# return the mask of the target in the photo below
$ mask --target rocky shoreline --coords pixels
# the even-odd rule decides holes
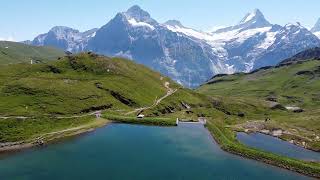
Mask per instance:
[[[256,131],[238,131],[240,132],[244,132],[248,134],[253,133],[259,133],[263,134],[277,138],[282,139],[280,140],[286,141],[290,143],[303,148],[309,150],[316,152],[320,152],[320,149],[315,149],[309,146],[308,146],[307,142],[303,141],[298,141],[293,139],[289,140],[285,138],[282,137],[286,135],[292,135],[283,130],[281,129],[280,129],[272,131],[267,130],[263,129],[262,130]]]
[[[29,143],[22,141],[18,142],[14,142],[2,143],[0,145],[0,153],[2,153],[12,151],[18,151],[24,149],[30,148],[36,146],[36,145],[32,143]]]
[[[275,128],[271,129],[266,127],[266,125],[261,122],[248,122],[250,123],[243,124],[234,128],[235,131],[239,132],[252,133],[260,133],[278,138],[284,141],[286,141],[293,144],[306,149],[317,152],[320,152],[320,149],[309,146],[310,141],[312,141],[312,140],[301,137],[294,134],[293,133],[283,129],[279,128]],[[316,135],[313,141],[320,141],[320,137]]]

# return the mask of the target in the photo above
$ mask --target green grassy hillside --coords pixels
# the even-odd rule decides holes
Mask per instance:
[[[12,64],[19,63],[23,62],[30,63],[31,59],[35,62],[44,62],[50,60],[56,60],[59,56],[64,56],[64,52],[61,50],[49,47],[40,47],[32,46],[21,43],[5,41],[0,41],[0,64]]]
[[[177,94],[172,94],[174,108],[182,108],[181,102],[184,97],[188,97],[186,103],[191,104],[193,100],[195,104],[201,100],[194,101],[193,92],[186,90],[166,77],[161,76],[160,74],[149,69],[142,65],[137,64],[132,61],[119,58],[110,58],[89,53],[84,53],[76,55],[64,57],[59,60],[50,62],[45,64],[17,64],[0,66],[0,117],[12,117],[23,116],[28,118],[24,120],[14,118],[2,120],[0,118],[0,143],[2,135],[2,141],[23,139],[27,136],[23,133],[29,132],[28,138],[39,131],[22,131],[20,136],[11,136],[24,127],[28,127],[41,126],[37,129],[45,128],[49,131],[53,129],[55,123],[63,123],[55,126],[62,128],[65,125],[75,124],[74,119],[70,118],[71,123],[66,123],[70,119],[57,120],[57,117],[79,116],[99,110],[103,110],[107,114],[126,116],[126,113],[142,107],[147,107],[153,105],[155,100],[166,95],[168,88],[165,84],[169,84],[170,89],[178,89]],[[155,116],[152,112],[167,108],[167,104],[160,107],[153,107],[152,110],[146,111],[146,115]],[[129,115],[135,117],[138,111]]]
[[[279,137],[289,140],[293,140],[297,144],[304,145],[315,150],[320,150],[320,142],[319,138],[320,134],[320,60],[310,60],[303,62],[295,63],[274,68],[263,69],[249,74],[242,73],[231,75],[217,76],[212,79],[206,84],[200,87],[197,92],[208,95],[221,101],[218,107],[228,114],[233,115],[240,115],[239,117],[225,122],[235,129],[240,130],[250,129],[261,130],[269,130],[271,134],[273,130],[279,129],[283,130],[283,134]],[[297,113],[287,109],[284,107],[300,107],[304,112]],[[265,118],[270,118],[270,121],[265,122]]]

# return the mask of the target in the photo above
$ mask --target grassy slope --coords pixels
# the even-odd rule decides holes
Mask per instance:
[[[214,109],[200,108],[193,110],[206,115],[208,120],[207,127],[214,137],[224,150],[247,157],[316,177],[320,177],[320,163],[306,162],[277,155],[252,148],[246,147],[237,141],[234,130],[241,130],[238,125],[253,122],[257,122],[264,125],[266,129],[275,129],[280,128],[288,131],[294,135],[280,137],[286,139],[294,139],[298,141],[306,141],[309,148],[319,150],[320,144],[316,137],[320,132],[320,101],[319,97],[320,81],[320,76],[319,71],[320,61],[309,61],[307,62],[265,70],[262,70],[252,74],[244,74],[244,73],[213,78],[216,83],[203,85],[196,92],[210,96]],[[302,113],[295,113],[284,110],[271,110],[269,103],[265,99],[271,95],[276,96],[279,102],[285,106],[300,106],[306,111]],[[313,76],[311,73],[300,75],[296,74],[302,71],[308,71],[313,72]],[[265,117],[271,117],[271,121],[264,122]],[[244,118],[237,116],[240,112],[245,114]]]
[[[304,71],[315,71],[320,65],[320,61],[316,60],[312,61],[309,61],[305,63],[286,66],[266,70],[262,70],[252,74],[244,74],[232,75],[216,78],[213,80],[223,80],[222,82],[210,85],[201,86],[198,91],[204,93],[212,95],[223,95],[241,97],[253,97],[263,99],[270,94],[275,94],[282,104],[294,104],[303,107],[318,107],[320,104],[319,92],[320,84],[320,71],[316,72],[314,76],[312,75],[295,75],[299,72]],[[289,96],[298,97],[291,100],[284,96]],[[293,101],[301,99],[303,101]],[[313,101],[312,99],[317,99],[317,101]]]
[[[152,71],[144,66],[140,65],[128,60],[117,58],[110,58],[88,53],[84,53],[77,55],[63,58],[57,61],[50,62],[46,64],[22,64],[6,65],[0,66],[0,116],[25,116],[30,118],[25,120],[15,119],[0,120],[0,138],[0,142],[20,140],[32,137],[40,132],[42,133],[56,130],[58,126],[60,129],[72,127],[83,124],[88,123],[88,118],[82,121],[78,121],[74,118],[60,120],[55,118],[58,116],[65,116],[80,115],[97,110],[106,110],[105,114],[122,115],[136,108],[149,106],[153,104],[155,99],[164,96],[168,90],[164,87],[165,82],[170,82],[170,87],[174,89],[179,88],[178,92],[183,94],[186,90],[166,77],[162,77],[159,73]],[[179,104],[180,100],[179,97],[174,98],[175,104]],[[171,124],[176,121],[170,121]]]
[[[244,123],[248,121],[255,121],[262,122],[267,117],[271,117],[271,121],[263,124],[270,129],[281,128],[288,131],[294,135],[290,136],[283,136],[284,139],[294,139],[298,141],[303,141],[307,142],[307,146],[316,150],[320,150],[320,142],[316,138],[320,133],[320,73],[319,71],[320,61],[313,60],[298,64],[265,70],[262,70],[252,74],[238,74],[214,78],[213,80],[219,82],[212,84],[207,84],[200,87],[197,91],[203,94],[206,94],[221,100],[223,108],[234,114],[240,112],[244,112],[246,116],[243,118],[232,118],[225,122],[229,125],[234,125]],[[306,110],[302,113],[295,113],[283,110],[271,110],[269,107],[269,102],[265,101],[266,97],[271,95],[276,96],[278,100],[283,106],[298,106]],[[314,72],[307,74],[297,75],[297,73],[305,71]]]
[[[23,64],[4,66],[0,66],[0,89],[0,115],[7,115],[36,116],[42,114],[54,115],[73,114],[84,112],[88,109],[111,104],[113,109],[124,110],[147,105],[152,104],[155,98],[161,96],[167,92],[163,84],[168,79],[160,80],[160,74],[152,71],[141,65],[138,65],[130,61],[116,58],[96,57],[93,55],[81,54],[81,55],[70,57],[48,64],[39,64],[31,65]],[[130,99],[134,102],[131,107],[126,105],[113,97],[110,91],[117,93],[125,98]]]
[[[0,42],[0,64],[12,64],[24,62],[29,63],[32,58],[34,62],[39,61],[44,62],[50,60],[54,60],[61,56],[64,56],[64,52],[61,50],[49,47],[37,47],[15,42],[1,41]]]

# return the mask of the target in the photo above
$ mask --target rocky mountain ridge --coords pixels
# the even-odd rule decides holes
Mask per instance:
[[[81,33],[77,30],[66,27],[54,27],[48,33],[40,35],[33,40],[30,44],[41,46],[53,46],[73,52],[90,51],[110,56],[119,56],[128,58],[136,61],[162,73],[172,78],[178,82],[188,87],[195,87],[203,83],[215,74],[224,73],[249,72],[253,70],[264,66],[275,65],[284,59],[288,58],[301,51],[311,48],[320,46],[320,40],[313,32],[317,30],[316,26],[311,32],[298,23],[282,26],[270,23],[265,17],[260,10],[256,9],[252,12],[245,15],[236,25],[220,29],[213,32],[204,32],[186,27],[176,20],[170,20],[164,23],[160,23],[153,19],[149,13],[137,6],[133,6],[126,11],[119,13],[105,25],[98,29],[95,29]]]

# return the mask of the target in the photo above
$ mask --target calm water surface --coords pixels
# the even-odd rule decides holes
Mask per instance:
[[[178,127],[159,127],[118,124],[112,124],[87,135],[39,149],[33,149],[9,156],[0,158],[0,180],[23,180],[92,179],[121,180],[223,180],[246,180],[250,179],[269,180],[274,180],[279,179],[283,180],[308,179],[307,177],[285,170],[229,154],[220,150],[218,146],[212,140],[205,128],[200,125],[190,124],[183,124]]]
[[[247,134],[242,132],[238,132],[240,133],[237,133],[237,139],[241,142],[249,146],[278,154],[285,156],[294,158],[299,159],[311,161],[319,161],[320,163],[320,153],[309,150],[282,140],[278,138],[267,135],[260,133],[253,133]]]

